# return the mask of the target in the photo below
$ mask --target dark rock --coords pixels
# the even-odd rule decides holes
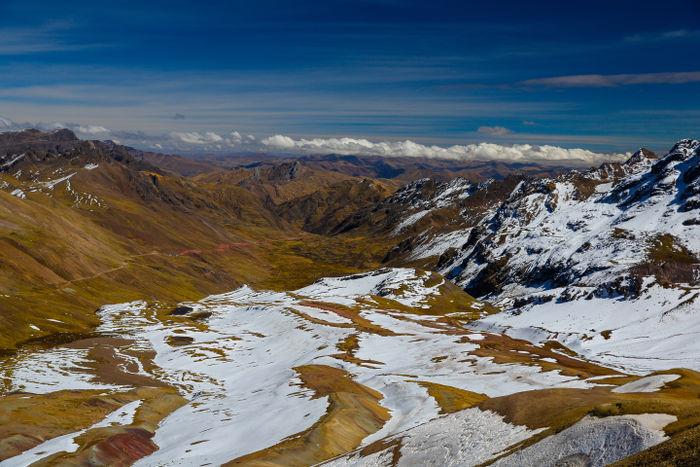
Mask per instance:
[[[193,311],[193,308],[188,306],[180,305],[173,309],[170,314],[179,316],[181,315],[185,315]]]

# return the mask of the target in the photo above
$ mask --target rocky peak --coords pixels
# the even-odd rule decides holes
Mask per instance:
[[[652,151],[645,148],[641,148],[633,154],[624,164],[625,166],[635,165],[653,160],[658,159],[658,155]]]
[[[652,168],[652,173],[659,174],[667,172],[667,169],[675,167],[678,163],[686,161],[698,154],[698,150],[700,147],[700,140],[684,139],[674,145],[667,155],[654,164]]]
[[[292,181],[299,178],[304,168],[303,164],[298,160],[286,161],[271,165],[264,165],[255,167],[253,174],[253,178],[257,181],[262,182],[283,183]]]
[[[405,199],[413,196],[420,193],[427,185],[436,183],[432,179],[428,178],[422,178],[404,185],[397,190],[395,194],[392,198],[395,199]]]
[[[111,142],[91,141],[81,140],[70,129],[60,129],[52,131],[43,131],[36,129],[29,129],[21,131],[0,133],[0,171],[8,171],[15,168],[21,168],[28,164],[39,166],[45,166],[79,160],[83,163],[96,163],[100,161],[114,161],[138,169],[144,169],[160,172],[157,168],[134,157],[134,150]]]
[[[402,187],[393,195],[387,199],[385,204],[390,205],[400,205],[405,207],[418,209],[439,208],[452,204],[458,204],[458,201],[467,197],[477,186],[465,178],[458,177],[446,182],[443,182],[435,179],[427,178],[420,179],[410,183]],[[487,186],[491,181],[482,183],[483,186]]]
[[[688,153],[697,152],[700,147],[700,141],[693,139],[682,139],[675,144],[669,153],[682,152]]]
[[[64,143],[74,143],[80,140],[70,129],[61,129],[47,132],[36,129],[26,129],[28,130],[7,132],[0,133],[0,151],[16,150],[23,146],[28,148],[40,145],[47,146]]]

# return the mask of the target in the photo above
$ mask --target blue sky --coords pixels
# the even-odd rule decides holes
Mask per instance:
[[[118,139],[135,146],[173,149],[232,150],[256,142],[273,135],[286,135],[293,139],[366,138],[374,142],[411,140],[428,146],[491,142],[505,145],[526,143],[588,148],[598,151],[628,151],[643,145],[663,150],[682,137],[698,137],[700,117],[700,3],[696,0],[580,2],[449,1],[254,1],[63,1],[1,0],[0,5],[0,116],[25,124],[49,125],[55,122],[85,130],[85,134]]]

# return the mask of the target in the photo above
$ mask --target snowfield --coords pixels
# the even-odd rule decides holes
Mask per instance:
[[[189,403],[164,418],[152,439],[160,450],[138,461],[137,465],[182,465],[218,464],[269,447],[312,427],[328,410],[328,397],[318,397],[303,385],[295,368],[311,364],[347,370],[355,382],[380,392],[380,405],[389,410],[390,417],[383,427],[363,440],[362,446],[425,425],[415,433],[415,451],[407,451],[408,458],[420,459],[433,436],[425,424],[441,419],[440,406],[421,383],[436,383],[492,397],[524,391],[558,387],[587,388],[596,384],[531,365],[495,363],[491,358],[474,355],[483,336],[476,331],[446,332],[449,328],[430,317],[392,309],[377,308],[370,298],[376,294],[422,311],[429,297],[440,294],[440,281],[431,281],[431,275],[411,269],[387,269],[366,274],[321,280],[310,286],[288,293],[257,291],[247,287],[187,304],[192,310],[187,313],[200,319],[165,319],[155,308],[141,301],[102,307],[99,312],[103,323],[97,332],[132,339],[134,349],[152,351],[154,368],[137,370],[177,388]],[[18,363],[13,386],[38,392],[65,389],[107,388],[90,379],[89,373],[69,371],[81,364],[82,353],[57,349],[31,355]],[[532,431],[502,422],[500,416],[476,410],[438,422],[459,430],[483,425],[481,431],[458,438],[467,443],[484,437],[487,430],[496,429],[503,434],[494,445],[482,438],[476,459],[486,459],[508,445],[531,435]],[[339,358],[339,344],[354,334],[358,342],[352,358]],[[316,307],[319,302],[342,307],[340,315],[332,306]],[[450,450],[460,451],[456,443]]]
[[[682,367],[700,370],[700,309],[694,300],[700,292],[696,290],[668,289],[654,284],[649,287],[640,298],[629,300],[619,298],[598,298],[576,300],[560,303],[555,300],[530,306],[526,311],[514,310],[489,316],[471,324],[475,329],[502,332],[514,337],[540,343],[550,340],[558,340],[568,347],[594,361],[625,370],[641,374],[651,371]]]
[[[451,466],[471,466],[480,464],[493,458],[503,450],[536,434],[542,430],[530,430],[525,427],[512,425],[504,421],[502,417],[492,412],[472,408],[456,413],[444,416],[388,438],[383,442],[391,446],[368,456],[362,456],[359,451],[328,462],[322,465],[337,467],[350,465],[357,466],[391,466],[393,456],[391,444],[400,442],[400,451],[399,466],[436,465]]]

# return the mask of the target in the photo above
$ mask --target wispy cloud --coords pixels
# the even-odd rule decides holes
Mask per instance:
[[[82,50],[97,47],[97,44],[74,40],[71,37],[71,28],[69,24],[65,23],[51,23],[35,27],[11,28],[4,28],[0,29],[0,55],[20,55],[38,53]]]
[[[243,71],[170,73],[165,71],[131,70],[66,66],[53,68],[49,77],[41,67],[26,65],[14,67],[0,65],[0,111],[23,121],[63,120],[67,114],[76,122],[98,122],[108,128],[130,130],[136,129],[159,134],[214,131],[222,135],[234,128],[246,133],[269,134],[276,132],[298,135],[348,135],[379,138],[428,137],[441,144],[452,139],[462,141],[483,122],[498,121],[505,116],[512,120],[537,118],[541,120],[572,112],[572,106],[568,101],[543,102],[528,96],[504,99],[499,96],[446,93],[428,88],[398,90],[392,86],[348,87],[339,92],[331,77],[326,81],[319,79],[317,70],[308,74],[303,70],[258,78]]]
[[[700,38],[700,30],[677,29],[673,30],[651,33],[641,33],[628,36],[624,38],[625,42],[632,43],[639,43],[662,42],[675,40],[679,40]]]
[[[74,129],[80,133],[88,135],[96,135],[94,136],[102,135],[102,136],[110,134],[110,130],[102,126],[96,125],[88,125],[84,126],[80,125],[74,128]]]
[[[506,136],[513,132],[507,128],[500,126],[482,126],[477,129],[477,133],[485,134],[491,136],[501,137]]]
[[[612,74],[608,75],[596,74],[570,75],[533,79],[522,81],[518,84],[525,86],[571,87],[609,87],[629,85],[652,84],[679,84],[695,82],[700,82],[700,71],[693,71],[689,72],[675,72],[653,73],[631,74]]]

